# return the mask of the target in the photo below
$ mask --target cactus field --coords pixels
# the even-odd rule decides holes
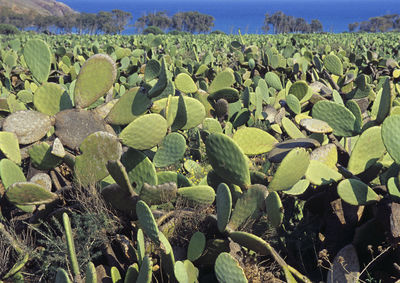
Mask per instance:
[[[396,282],[400,277],[400,33],[370,34],[206,35],[136,35],[132,36],[44,35],[24,32],[18,35],[0,36],[0,282],[73,282],[80,283],[111,282],[115,283],[176,282],[182,283],[209,282],[233,283],[238,282]]]

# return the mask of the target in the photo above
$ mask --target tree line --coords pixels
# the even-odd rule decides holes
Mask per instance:
[[[379,32],[384,32],[391,31],[395,30],[400,31],[400,15],[396,14],[383,15],[385,16],[374,17],[370,18],[366,21],[351,23],[348,26],[349,32],[374,32],[372,33]]]
[[[75,31],[80,34],[96,34],[100,33],[113,34],[120,34],[127,26],[132,19],[132,13],[116,9],[112,10],[111,12],[105,11],[101,11],[97,13],[75,13],[62,16],[58,16],[34,14],[22,14],[16,13],[11,9],[7,7],[2,7],[0,11],[0,23],[12,25],[22,30],[29,28],[33,28],[40,32],[68,33]]]
[[[277,34],[282,33],[314,33],[323,31],[323,26],[321,22],[317,19],[313,19],[309,25],[304,18],[291,16],[284,14],[281,10],[271,15],[265,13],[264,24],[261,29],[266,33],[271,29],[271,25],[273,29],[273,33]]]

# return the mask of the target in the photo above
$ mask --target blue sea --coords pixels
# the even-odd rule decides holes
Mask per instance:
[[[115,0],[111,1],[101,0],[60,0],[78,12],[88,12],[95,13],[99,11],[110,11],[113,9],[119,9],[131,12],[133,16],[133,22],[145,13],[160,11],[165,11],[172,16],[175,12],[190,11],[197,11],[214,16],[215,20],[213,30],[221,30],[229,34],[236,34],[240,28],[243,33],[262,33],[262,27],[264,19],[266,13],[272,14],[277,11],[281,11],[288,15],[305,18],[309,23],[313,19],[318,19],[323,23],[324,31],[338,33],[348,31],[348,23],[364,21],[371,17],[389,14],[400,14],[400,6],[399,0],[305,0],[216,0],[205,0],[201,1],[197,0],[143,0],[139,1],[135,0]],[[123,32],[126,34],[131,34],[135,33],[134,27],[130,27]]]

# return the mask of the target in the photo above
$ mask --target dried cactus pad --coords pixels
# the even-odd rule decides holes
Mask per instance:
[[[20,151],[17,137],[14,133],[2,131],[1,133],[0,131],[0,149],[3,154],[12,161],[16,163],[16,164],[20,164],[21,162],[21,155]]]
[[[75,105],[79,108],[84,108],[90,105],[107,92],[112,86],[116,78],[116,67],[115,63],[112,58],[107,55],[101,54],[96,54],[88,59],[83,65],[80,71],[76,82],[75,91]]]
[[[24,59],[34,78],[40,83],[46,82],[48,78],[50,73],[51,61],[51,53],[49,48],[46,43],[42,40],[38,39],[31,39],[26,43],[23,51]]]
[[[81,144],[80,149],[82,151],[82,155],[76,157],[75,169],[76,177],[84,186],[99,181],[108,175],[108,171],[106,167],[107,161],[112,160],[118,160],[122,153],[122,147],[116,136],[106,132],[97,132],[88,136]]]
[[[11,132],[15,133],[18,139],[19,144],[29,144],[37,141],[44,137],[51,128],[52,124],[50,117],[42,113],[36,111],[30,110],[25,110],[13,113],[6,118],[3,124],[3,131]]]
[[[54,115],[62,110],[72,108],[72,103],[69,96],[61,85],[54,83],[45,83],[38,88],[35,93],[33,97],[33,102],[37,110],[45,114],[50,115]]]
[[[149,149],[160,143],[163,138],[166,134],[167,130],[167,122],[161,115],[157,114],[146,114],[136,119],[132,122],[121,132],[120,137],[125,145],[129,146],[136,149],[141,150]]]
[[[89,111],[78,109],[70,109],[59,112],[55,117],[55,133],[61,141],[63,145],[68,147],[72,149],[77,149],[85,138],[89,135],[95,132],[100,131],[107,131],[107,125],[101,118],[94,114]]]

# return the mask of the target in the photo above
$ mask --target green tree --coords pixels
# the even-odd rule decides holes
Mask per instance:
[[[118,34],[122,34],[121,33],[132,19],[132,13],[117,9],[115,9],[111,11],[115,24],[116,30]]]
[[[172,20],[172,28],[177,30],[186,31],[193,33],[201,33],[210,31],[214,24],[214,17],[210,16],[211,15],[202,14],[196,11],[189,12],[179,12],[173,15]]]
[[[321,22],[317,19],[313,19],[311,22],[310,26],[311,32],[316,33],[322,32],[323,30],[323,26]]]

